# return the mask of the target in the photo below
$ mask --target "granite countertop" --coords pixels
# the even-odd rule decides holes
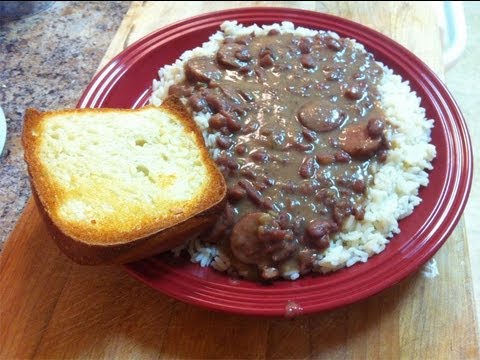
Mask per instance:
[[[108,46],[130,5],[129,1],[96,2],[90,1],[85,2],[67,1],[55,3],[45,11],[17,20],[8,21],[0,19],[0,105],[4,110],[7,120],[7,140],[0,158],[0,250],[19,217],[31,193],[20,141],[20,137],[25,109],[29,107],[46,110],[74,107],[78,99],[94,74]]]

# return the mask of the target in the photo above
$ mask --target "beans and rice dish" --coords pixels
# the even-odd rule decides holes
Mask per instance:
[[[358,43],[331,32],[296,28],[290,23],[244,27],[234,22],[225,22],[217,33],[201,47],[186,52],[173,64],[159,70],[159,80],[154,80],[154,91],[151,102],[157,106],[169,95],[178,96],[191,111],[217,164],[224,175],[228,185],[228,199],[224,212],[213,229],[185,246],[193,262],[248,279],[269,281],[281,278],[292,280],[311,272],[325,273],[361,262],[382,251],[393,235],[399,232],[398,220],[410,214],[419,203],[418,188],[428,184],[428,171],[435,156],[435,147],[429,143],[433,121],[426,119],[420,101],[400,77],[379,62]]]

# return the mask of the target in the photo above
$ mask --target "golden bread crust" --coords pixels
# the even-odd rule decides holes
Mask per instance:
[[[61,250],[73,260],[82,264],[100,264],[123,263],[147,257],[180,245],[194,235],[206,230],[214,224],[219,213],[223,209],[226,192],[226,185],[222,175],[211,158],[205,145],[202,134],[181,102],[176,98],[168,97],[160,108],[149,106],[138,110],[108,109],[77,109],[42,112],[27,108],[22,137],[22,143],[25,151],[24,155],[30,177],[33,195],[55,241]],[[146,221],[127,233],[115,233],[115,224],[92,231],[91,226],[84,226],[80,223],[73,225],[63,219],[57,210],[62,196],[61,191],[55,187],[55,182],[50,179],[45,167],[49,165],[40,160],[39,149],[42,138],[43,124],[50,116],[75,115],[79,116],[105,114],[120,114],[126,112],[138,112],[153,108],[167,114],[181,123],[185,131],[193,134],[194,141],[199,150],[202,163],[207,170],[207,186],[203,187],[202,192],[183,205],[181,214],[159,218],[154,221]],[[102,241],[103,237],[109,241]]]

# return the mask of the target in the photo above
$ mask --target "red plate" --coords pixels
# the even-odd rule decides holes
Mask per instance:
[[[151,93],[151,84],[161,66],[174,62],[184,51],[201,45],[226,20],[236,20],[244,25],[291,21],[297,26],[336,31],[340,36],[354,38],[365,46],[374,56],[410,82],[411,87],[422,99],[422,106],[427,110],[427,117],[436,120],[432,135],[438,152],[430,178],[429,186],[421,190],[422,203],[415,210],[415,214],[400,222],[401,233],[395,236],[384,252],[371,258],[368,262],[324,276],[310,276],[293,282],[280,281],[268,286],[241,280],[234,280],[209,268],[202,268],[183,259],[176,259],[166,254],[127,265],[126,269],[131,275],[158,290],[182,301],[212,309],[241,314],[264,315],[290,315],[294,313],[310,313],[333,308],[363,299],[393,285],[412,273],[433,256],[452,232],[462,213],[470,190],[472,177],[472,149],[466,125],[458,107],[443,84],[425,64],[405,48],[376,31],[344,19],[311,11],[277,8],[244,8],[205,14],[164,27],[133,44],[111,61],[92,81],[78,103],[78,107],[136,108],[145,104]]]

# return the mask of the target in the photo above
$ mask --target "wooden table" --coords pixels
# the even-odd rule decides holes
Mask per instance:
[[[477,327],[472,299],[471,269],[469,265],[463,219],[436,257],[440,276],[430,280],[417,273],[395,286],[367,300],[332,311],[293,319],[264,319],[216,313],[181,303],[157,292],[130,278],[121,267],[82,267],[73,263],[60,253],[48,236],[34,203],[30,201],[6,245],[0,260],[0,358],[238,358],[403,358],[408,359],[451,358],[479,358]],[[443,74],[439,33],[434,14],[429,4],[400,2],[305,2],[213,2],[177,3],[134,2],[106,53],[101,66],[131,43],[150,32],[173,21],[207,11],[243,6],[286,6],[309,9],[343,16],[381,31],[412,50],[441,75]]]

